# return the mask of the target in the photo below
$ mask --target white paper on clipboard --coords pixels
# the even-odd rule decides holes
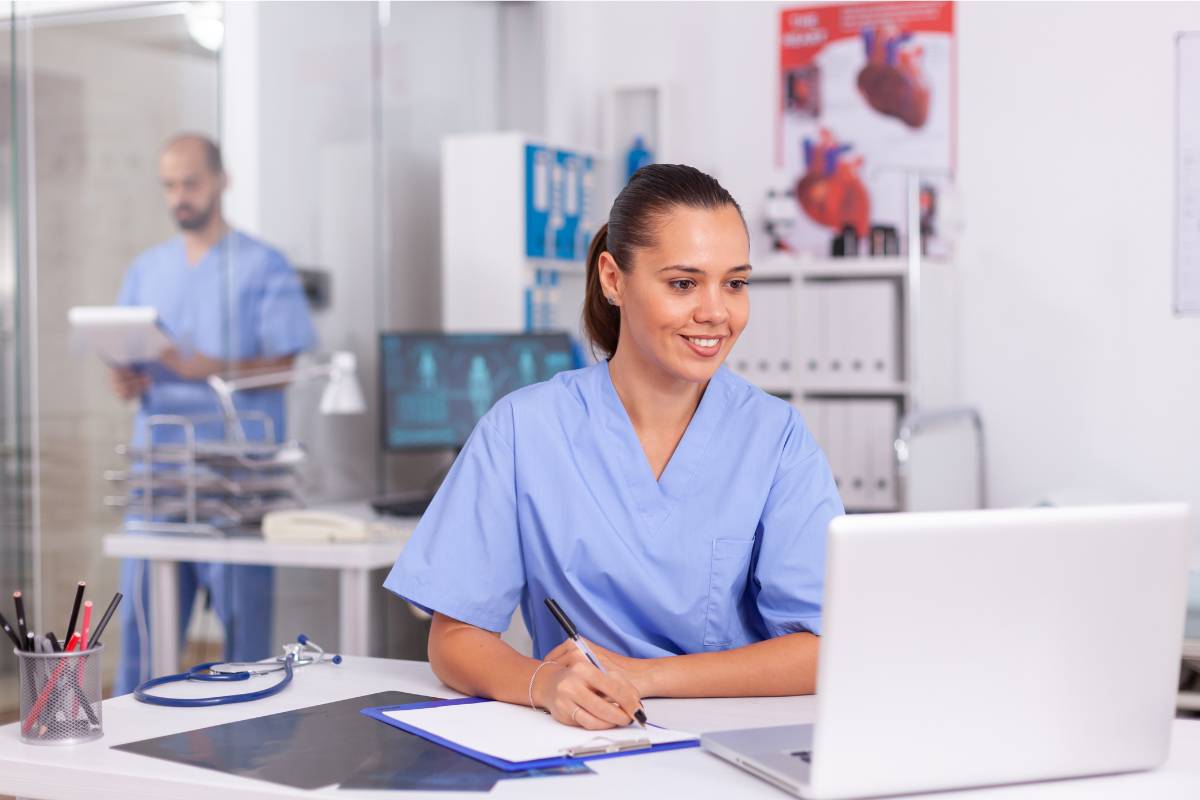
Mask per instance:
[[[1176,314],[1200,315],[1200,32],[1177,33],[1176,42],[1176,191],[1174,305]]]
[[[77,355],[94,354],[110,365],[122,366],[155,361],[173,344],[159,323],[157,309],[147,306],[84,306],[71,308],[69,312],[71,350]]]

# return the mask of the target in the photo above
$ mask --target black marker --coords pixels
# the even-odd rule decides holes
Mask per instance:
[[[17,627],[19,638],[22,643],[22,649],[28,650],[27,640],[28,638],[28,630],[26,622],[25,608],[21,591],[14,591],[12,595],[17,618]]]
[[[17,650],[24,650],[24,645],[18,637],[17,633],[3,616],[0,612],[0,626],[12,641]]]
[[[90,646],[94,647],[100,644],[101,637],[123,596],[120,592],[116,592],[105,611],[91,636]]]
[[[66,635],[63,641],[69,642],[74,633],[86,585],[85,581],[79,581],[67,630]]]

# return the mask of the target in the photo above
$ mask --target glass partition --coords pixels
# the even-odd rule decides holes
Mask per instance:
[[[109,366],[73,348],[66,316],[72,307],[149,302],[130,275],[161,277],[171,259],[155,247],[178,248],[186,211],[160,172],[164,142],[183,131],[219,141],[229,182],[222,207],[232,232],[214,248],[223,295],[204,303],[177,291],[165,317],[195,313],[217,326],[207,345],[188,344],[230,366],[244,357],[246,338],[263,333],[258,305],[244,303],[239,288],[253,271],[246,249],[284,260],[302,275],[316,340],[296,365],[324,363],[335,350],[355,354],[368,413],[349,418],[320,414],[321,381],[293,381],[287,390],[287,414],[278,416],[279,434],[302,442],[309,455],[300,476],[301,496],[309,502],[362,501],[379,492],[425,482],[443,466],[438,458],[384,459],[379,445],[377,363],[380,331],[434,329],[440,325],[440,142],[448,134],[496,129],[506,122],[501,75],[508,35],[529,10],[495,3],[188,2],[65,4],[20,1],[0,6],[0,149],[0,582],[1,598],[20,585],[31,599],[33,621],[40,631],[65,629],[76,581],[87,580],[90,597],[101,607],[121,584],[119,560],[104,556],[103,537],[124,531],[126,486],[115,481],[128,465],[118,450],[135,438],[137,403],[118,398]],[[325,643],[337,641],[337,576],[327,571],[279,570],[260,604],[273,609],[271,646],[303,630]],[[424,627],[401,602],[378,590],[370,635],[375,655],[424,657]],[[198,607],[191,632],[211,646],[183,657],[218,656],[222,625]],[[126,624],[116,624],[105,637],[107,685],[112,686]],[[14,664],[0,647],[0,680]],[[14,694],[0,692],[0,712]]]
[[[24,424],[25,384],[23,350],[21,295],[24,287],[18,256],[16,204],[17,189],[14,159],[17,145],[12,110],[15,98],[17,75],[13,58],[14,40],[17,34],[14,24],[12,2],[0,5],[0,64],[4,65],[0,77],[0,598],[6,598],[12,587],[30,585],[31,560],[30,555],[28,433]],[[6,639],[0,642],[0,713],[15,702],[16,660]],[[10,614],[5,601],[5,617]]]
[[[86,580],[99,614],[118,586],[118,563],[102,556],[102,537],[121,530],[123,510],[105,501],[124,492],[108,479],[124,467],[116,447],[129,442],[134,406],[114,395],[109,368],[93,355],[78,355],[71,346],[67,316],[73,306],[113,306],[132,262],[146,250],[171,239],[177,232],[158,177],[158,159],[165,140],[183,130],[219,137],[219,71],[215,42],[197,33],[196,9],[207,4],[173,3],[76,7],[18,2],[4,7],[8,20],[3,33],[4,90],[0,113],[1,170],[6,190],[0,198],[0,413],[5,473],[0,564],[3,595],[20,585],[29,599],[31,621],[39,631],[65,631],[77,580]],[[107,674],[115,669],[122,627],[115,624],[105,638],[113,657],[104,659]]]

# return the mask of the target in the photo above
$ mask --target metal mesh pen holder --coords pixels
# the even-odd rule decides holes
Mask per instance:
[[[37,653],[14,651],[19,660],[20,721],[19,728],[22,741],[32,744],[77,744],[102,736],[101,677],[101,657],[104,645],[81,652],[59,653]]]

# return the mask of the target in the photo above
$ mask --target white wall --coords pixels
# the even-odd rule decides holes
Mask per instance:
[[[964,385],[967,396],[982,407],[992,435],[993,496],[999,504],[1028,503],[1049,490],[1113,499],[1185,499],[1200,509],[1200,319],[1175,319],[1171,312],[1174,194],[1174,33],[1200,29],[1200,5],[1186,3],[980,4],[960,8],[960,165],[967,226],[962,242]]]
[[[1171,312],[1173,182],[1174,32],[1200,29],[1200,5],[1181,3],[970,3],[957,5],[959,72],[959,185],[966,224],[958,245],[958,377],[960,399],[982,407],[990,440],[990,489],[993,505],[1023,505],[1042,498],[1114,500],[1182,499],[1200,507],[1200,319],[1174,319]],[[780,4],[579,3],[554,5],[548,17],[550,83],[546,130],[565,141],[599,145],[599,91],[615,82],[666,82],[675,96],[668,114],[669,139],[660,157],[710,170],[739,198],[757,229],[762,198],[774,175],[773,134]],[[754,237],[752,250],[761,254],[762,237]]]
[[[778,8],[772,3],[583,3],[547,4],[547,135],[550,140],[595,150],[602,146],[602,94],[614,86],[660,84],[667,90],[666,135],[656,160],[687,163],[716,175],[744,207],[752,228],[752,248],[757,251],[766,241],[755,220],[761,218],[761,204],[774,177],[774,101],[776,90]]]

